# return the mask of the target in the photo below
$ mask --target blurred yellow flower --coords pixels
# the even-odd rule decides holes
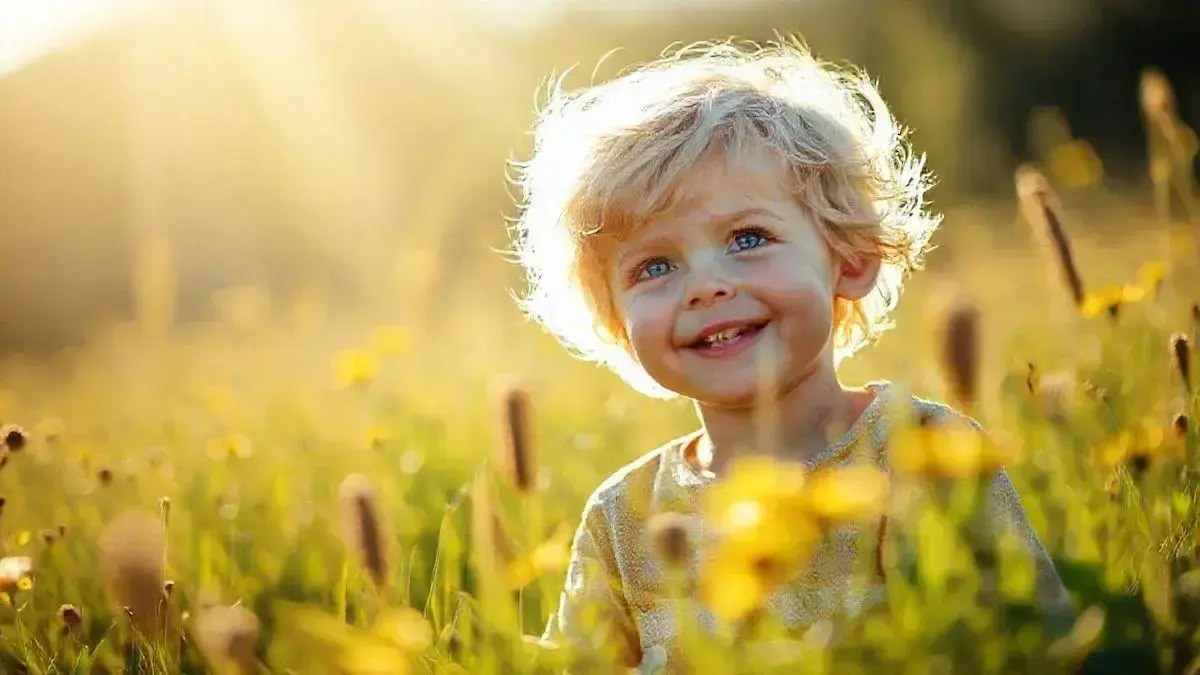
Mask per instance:
[[[65,427],[61,419],[55,418],[47,418],[39,422],[36,429],[38,434],[46,441],[56,441],[63,435]]]
[[[821,529],[808,508],[808,500],[803,490],[805,478],[800,466],[789,463],[777,463],[766,457],[750,457],[735,463],[724,483],[718,485],[706,495],[705,515],[717,529],[721,538],[712,558],[702,569],[700,591],[704,601],[718,617],[727,620],[742,619],[780,585],[801,571],[821,537]]]
[[[858,465],[852,467],[822,471],[811,476],[804,490],[807,497],[809,511],[821,522],[828,524],[858,520],[880,514],[885,506],[891,483],[886,473],[875,466],[867,465]]]
[[[363,436],[365,443],[368,447],[377,448],[389,442],[393,437],[391,431],[386,428],[378,426],[371,426],[365,431]]]
[[[253,445],[249,438],[240,434],[228,434],[213,439],[207,444],[206,453],[214,461],[226,461],[230,459],[247,459],[253,454]]]
[[[1165,278],[1167,273],[1166,264],[1161,261],[1150,261],[1143,264],[1139,267],[1138,274],[1140,285],[1146,292],[1152,294],[1157,292]]]
[[[893,435],[890,447],[891,462],[896,469],[904,472],[946,478],[967,478],[991,474],[1017,458],[1015,451],[988,438],[986,434],[960,423],[949,423],[936,427],[914,426],[897,430]]]
[[[27,545],[31,540],[31,533],[27,530],[23,530],[18,532],[15,538],[15,542],[18,547]],[[3,569],[0,567],[0,574],[3,574]]]
[[[377,376],[379,368],[378,362],[374,355],[364,350],[358,349],[345,349],[337,355],[334,362],[334,374],[337,382],[344,387],[351,387],[369,384]]]
[[[433,637],[432,628],[421,613],[410,607],[405,606],[398,609],[389,611],[383,614],[374,625],[374,633],[389,642],[397,648],[409,654],[416,654],[422,652],[432,643]]]
[[[573,533],[569,528],[561,527],[546,541],[541,543],[526,555],[513,561],[507,566],[506,573],[509,586],[513,588],[519,588],[527,585],[542,574],[559,573],[566,569],[570,553],[570,540]]]
[[[1103,167],[1099,155],[1090,143],[1081,139],[1075,139],[1056,146],[1051,150],[1047,159],[1049,169],[1056,179],[1069,188],[1084,188],[1098,183],[1103,176]]]
[[[381,358],[402,355],[407,352],[410,344],[408,332],[401,326],[380,326],[373,331],[369,339],[369,349],[375,355]]]
[[[19,579],[17,583],[17,587],[19,590],[26,591],[32,589],[33,584],[31,579],[28,577],[24,577]]]
[[[1182,457],[1184,444],[1177,442],[1173,434],[1169,435],[1164,427],[1148,419],[1143,421],[1133,429],[1126,428],[1114,437],[1107,439],[1098,446],[1096,452],[1099,461],[1103,466],[1110,467],[1125,464],[1131,464],[1136,468],[1145,468],[1159,460]]]
[[[1125,285],[1105,288],[1096,293],[1087,293],[1080,307],[1080,312],[1082,316],[1089,318],[1106,313],[1115,313],[1122,305],[1140,302],[1146,298],[1148,289],[1137,285]]]
[[[339,664],[342,675],[405,675],[412,672],[411,665],[405,654],[395,647],[372,640],[360,640],[343,651]]]

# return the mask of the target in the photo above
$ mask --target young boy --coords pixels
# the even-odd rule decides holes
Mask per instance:
[[[806,470],[870,462],[886,467],[887,416],[893,390],[885,381],[851,389],[839,383],[835,366],[885,329],[905,276],[919,264],[939,220],[923,209],[928,180],[872,83],[858,71],[833,69],[793,42],[746,49],[726,43],[690,46],[605,84],[570,93],[557,86],[535,125],[535,153],[520,169],[524,200],[515,246],[532,286],[522,306],[574,353],[605,364],[642,393],[658,397],[684,396],[694,402],[701,429],[649,453],[608,478],[588,500],[576,537],[558,612],[551,618],[544,639],[590,649],[613,648],[625,665],[637,665],[651,648],[670,649],[677,629],[665,596],[662,564],[648,547],[647,523],[654,514],[671,511],[694,515],[704,491],[721,480],[731,462],[761,447],[760,421],[773,420],[772,455],[802,463]],[[765,606],[790,625],[802,626],[853,605],[848,581],[859,547],[877,545],[877,532],[864,529],[822,545],[804,574],[769,597]],[[1037,560],[1039,591],[1045,602],[1063,607],[1070,602],[1004,471],[991,480],[989,516],[997,528],[1016,528]],[[944,405],[908,397],[919,412],[936,420],[963,419]],[[688,572],[703,568],[706,550],[698,546]],[[712,615],[702,609],[701,623],[713,625]]]

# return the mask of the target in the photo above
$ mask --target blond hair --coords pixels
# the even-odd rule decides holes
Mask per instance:
[[[548,99],[534,125],[534,151],[528,161],[514,163],[524,199],[513,230],[516,258],[525,269],[530,290],[517,300],[523,309],[577,356],[608,366],[638,391],[665,399],[673,395],[655,382],[635,360],[614,306],[606,269],[612,246],[635,228],[679,204],[681,176],[712,152],[737,153],[763,146],[783,157],[791,167],[790,186],[800,206],[813,214],[833,252],[846,258],[876,255],[883,261],[874,289],[859,301],[837,300],[834,317],[835,365],[862,348],[888,327],[904,278],[919,266],[940,218],[925,211],[924,196],[932,181],[924,171],[924,157],[914,154],[873,83],[860,70],[819,61],[797,38],[765,45],[705,42],[685,46],[606,83],[574,91],[564,90],[561,77],[550,82]]]

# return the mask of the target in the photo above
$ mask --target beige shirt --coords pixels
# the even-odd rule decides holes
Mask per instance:
[[[690,446],[701,434],[697,431],[670,442],[618,470],[591,495],[576,533],[558,611],[551,616],[542,639],[587,650],[613,648],[623,651],[627,665],[636,665],[650,649],[660,646],[669,654],[677,635],[675,610],[666,598],[666,571],[651,549],[647,536],[647,521],[658,512],[677,512],[690,518],[689,537],[693,551],[685,575],[694,580],[717,538],[698,515],[703,493],[715,480],[700,473],[685,458]],[[871,523],[838,527],[817,549],[806,571],[768,597],[764,607],[790,627],[802,627],[837,613],[852,613],[882,599],[883,520]],[[806,471],[868,462],[889,469],[885,448],[893,387],[884,381],[867,385],[877,396],[844,436],[804,463]],[[987,519],[996,532],[1009,527],[1020,536],[1035,559],[1038,594],[1044,604],[1069,609],[1071,602],[1043,545],[1028,522],[1018,496],[1006,472],[1001,470],[991,479]],[[952,419],[972,421],[943,404],[905,395],[916,411],[937,423]],[[697,601],[699,625],[712,630],[717,624],[713,614]],[[854,574],[864,560],[878,560],[876,575]]]

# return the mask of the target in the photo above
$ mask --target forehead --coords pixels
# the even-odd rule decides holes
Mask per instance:
[[[658,236],[666,230],[705,221],[752,208],[759,208],[776,211],[796,206],[791,188],[790,174],[786,162],[777,155],[763,150],[748,150],[739,152],[713,153],[683,172],[673,188],[673,197],[671,207],[640,218],[623,239],[625,243],[634,244],[643,239]]]

